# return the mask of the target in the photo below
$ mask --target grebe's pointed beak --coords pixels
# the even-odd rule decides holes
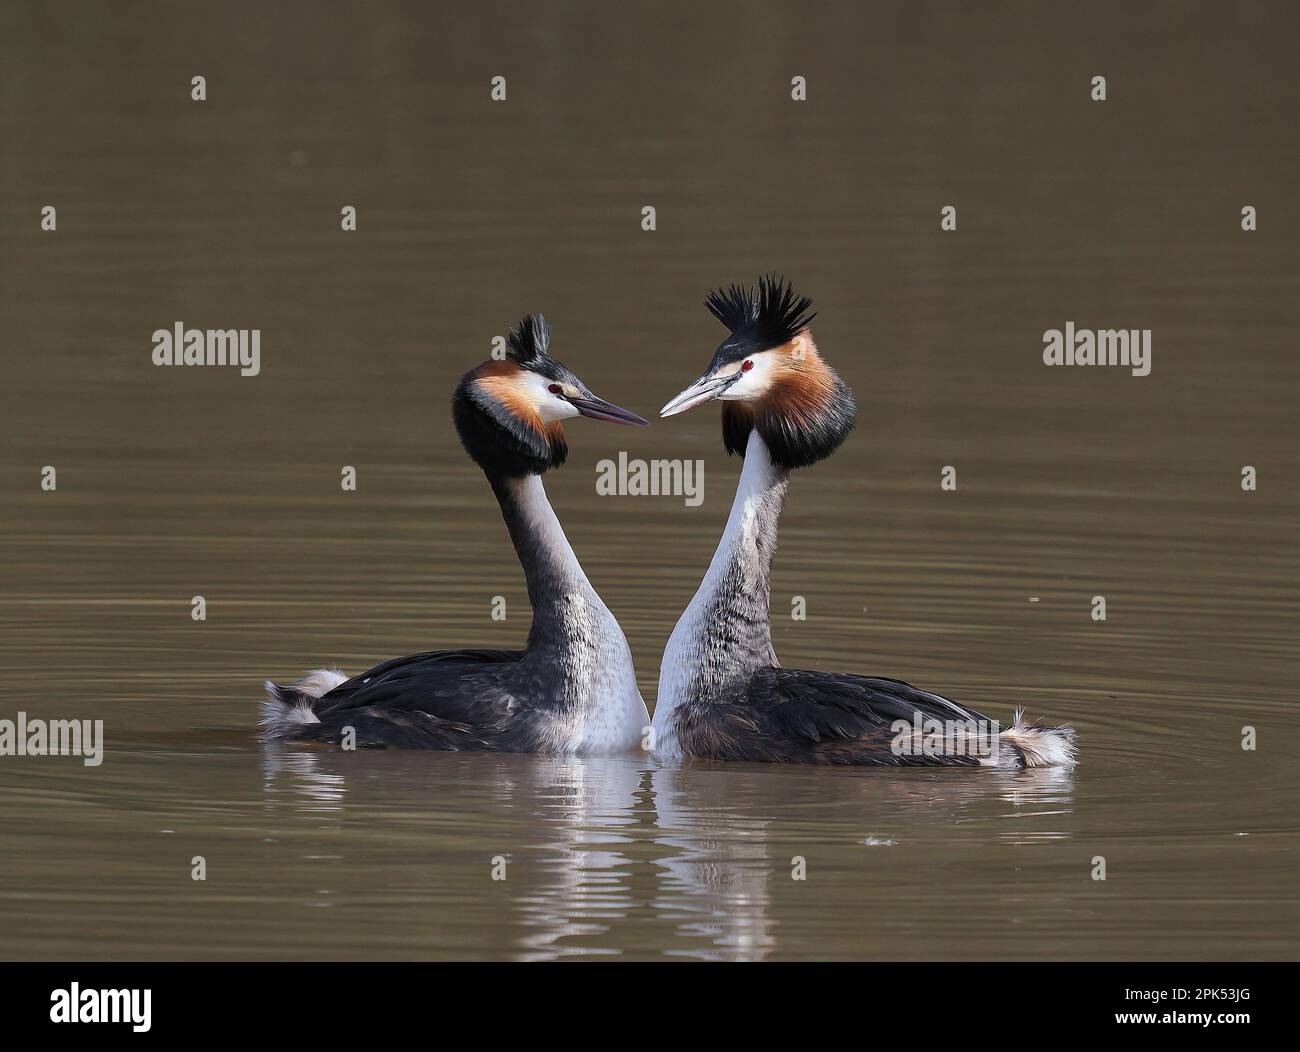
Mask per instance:
[[[648,421],[638,415],[591,394],[583,397],[571,397],[567,399],[582,416],[630,426],[648,426]]]
[[[661,409],[660,416],[666,418],[686,411],[696,406],[720,396],[741,376],[740,372],[722,376],[705,374],[671,400]]]

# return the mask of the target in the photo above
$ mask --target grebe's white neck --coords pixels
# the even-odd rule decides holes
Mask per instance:
[[[657,704],[654,716],[656,750],[672,756],[677,746],[669,721],[674,709],[685,700],[706,701],[735,678],[751,674],[756,668],[778,664],[771,642],[769,576],[790,471],[775,465],[756,429],[750,433],[745,450],[744,465],[726,527],[702,583],[674,629],[662,658]]]
[[[523,661],[536,665],[534,683],[548,685],[556,711],[555,734],[565,742],[561,751],[584,754],[626,752],[639,747],[648,716],[637,687],[630,651],[622,630],[587,578],[547,498],[540,475],[490,478],[526,578],[533,617]]]
[[[612,618],[587,578],[546,495],[541,476],[526,475],[521,477],[491,478],[492,484],[525,576],[534,617],[528,645],[561,647],[568,643],[573,627],[566,615],[577,605],[589,606]]]
[[[789,471],[773,464],[766,445],[757,430],[752,430],[747,443],[743,467],[726,527],[697,596],[705,592],[711,580],[719,585],[728,568],[738,561],[748,570],[762,576],[764,600],[767,593],[766,582],[776,545],[779,523],[789,479]]]

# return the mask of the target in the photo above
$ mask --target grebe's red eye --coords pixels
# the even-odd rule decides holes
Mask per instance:
[[[558,395],[562,393],[562,388],[557,384],[549,384],[548,390],[550,393]]]
[[[753,361],[748,359],[747,359],[742,363],[741,370],[747,372],[753,368]]]

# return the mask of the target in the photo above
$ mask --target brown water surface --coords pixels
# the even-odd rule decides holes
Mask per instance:
[[[0,957],[120,957],[1295,958],[1300,947],[1296,681],[1300,642],[1295,334],[1300,317],[1297,13],[1292,5],[794,5],[764,0],[738,8],[704,5],[359,5],[351,15],[313,5],[7,5],[0,22],[0,716],[104,719],[108,750],[99,768],[68,758],[0,757]],[[259,681],[333,661],[353,673],[390,656],[438,647],[519,645],[528,630],[524,584],[486,484],[458,447],[446,407],[455,382],[524,311],[543,310],[554,325],[554,352],[602,395],[648,416],[702,370],[723,332],[699,305],[708,287],[779,268],[818,301],[817,342],[857,393],[860,425],[840,454],[793,480],[773,582],[774,638],[784,664],[902,677],[1007,718],[1014,706],[1078,727],[1082,763],[1071,773],[894,772],[423,753],[345,754],[257,744]],[[710,406],[636,432],[580,420],[569,425],[571,461],[546,484],[579,557],[627,633],[651,705],[664,641],[700,579],[725,520],[737,474]],[[174,324],[261,329],[262,373],[153,367],[151,333]],[[1043,366],[1042,333],[1065,325],[1153,330],[1152,373]],[[706,498],[595,495],[596,462],[618,454],[704,460]],[[1108,75],[1108,101],[1088,99],[1093,75]],[[957,233],[939,231],[944,204],[958,207]],[[790,101],[793,75],[808,77],[808,102]],[[207,76],[208,101],[190,101],[193,75]],[[45,204],[57,206],[57,233],[38,228]],[[507,102],[488,99],[495,74],[507,76]],[[339,230],[343,205],[357,207],[357,232]],[[1240,230],[1242,206],[1258,208],[1259,230]],[[942,466],[957,467],[957,491],[940,490]],[[1242,466],[1258,469],[1258,491],[1242,492]],[[57,467],[57,491],[41,491],[42,466]]]

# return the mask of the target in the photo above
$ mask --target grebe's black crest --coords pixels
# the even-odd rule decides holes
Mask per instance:
[[[735,284],[711,291],[706,298],[705,305],[720,322],[730,330],[731,335],[718,350],[714,362],[715,366],[743,359],[746,354],[778,347],[791,342],[797,334],[808,328],[815,315],[810,298],[796,295],[791,285],[777,274],[761,276],[757,285],[747,289]]]
[[[550,328],[541,314],[527,315],[507,337],[506,358],[491,360],[464,374],[452,399],[454,425],[466,451],[487,474],[508,477],[542,474],[563,464],[567,457],[567,443],[560,422],[544,423],[527,398],[526,373],[534,373],[554,382],[577,381],[570,372],[549,356]]]
[[[507,338],[507,358],[528,369],[547,375],[547,368],[559,365],[549,358],[548,351],[551,333],[549,325],[542,314],[526,315],[514,330],[510,332]]]

